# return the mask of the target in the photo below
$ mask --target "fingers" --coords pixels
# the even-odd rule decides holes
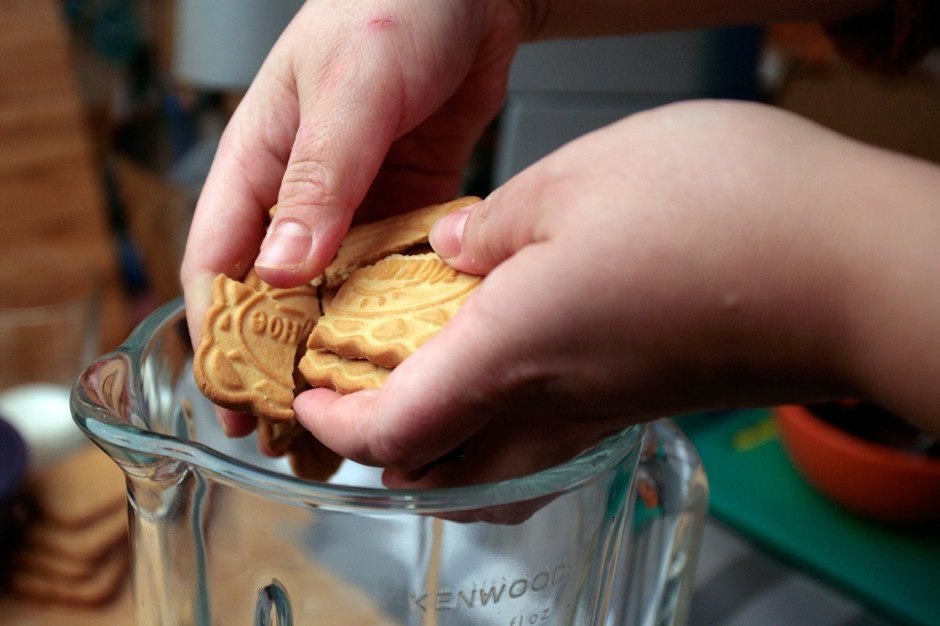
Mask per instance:
[[[455,94],[470,70],[483,33],[483,8],[475,3],[443,2],[439,10],[427,11],[424,2],[404,1],[377,8],[372,2],[325,2],[305,4],[278,41],[226,129],[196,210],[181,271],[189,328],[194,345],[198,344],[201,321],[209,304],[209,282],[219,272],[240,278],[253,263],[262,279],[275,286],[288,287],[313,279],[329,263],[394,141],[418,126]],[[455,126],[443,118],[423,130],[438,137],[438,146],[444,148],[450,131],[450,142],[467,149],[485,114],[454,115],[449,117],[462,121]],[[414,184],[426,194],[443,196],[457,178],[458,169],[449,161]],[[403,143],[395,156],[406,171],[415,163]],[[510,44],[487,63],[508,67]],[[267,209],[276,202],[279,207],[265,235]],[[454,98],[455,106],[467,98]]]
[[[515,477],[530,475],[568,460],[597,442],[609,426],[603,421],[591,422],[556,413],[535,417],[535,407],[530,405],[511,414],[505,414],[493,420],[455,453],[411,477],[402,472],[386,471],[382,481],[388,488],[429,488],[462,486],[493,482]]]
[[[530,284],[536,266],[544,262],[541,252],[528,247],[487,277],[455,317],[443,329],[397,367],[380,390],[342,395],[320,389],[301,394],[293,404],[298,420],[329,448],[358,462],[406,471],[418,470],[453,452],[492,421],[501,419],[497,408],[542,402],[563,372],[562,362],[555,359],[564,352],[554,346],[561,334],[556,327],[566,312],[556,304],[558,291],[554,285],[535,287]],[[526,298],[515,297],[526,292]]]
[[[396,368],[381,390],[373,390],[341,396],[331,391],[318,389],[299,394],[293,406],[298,420],[326,445],[343,456],[364,464],[396,468],[403,471],[415,470],[444,455],[472,434],[486,418],[478,391],[466,388],[458,371],[460,367],[453,362],[444,370],[432,363],[441,348],[435,349],[434,343],[461,343],[457,337],[462,333],[460,328],[449,328],[450,341],[440,334]],[[480,363],[487,360],[480,346],[474,351]],[[444,407],[439,401],[444,398],[452,398],[453,404]],[[472,380],[480,372],[465,370],[466,375]],[[471,405],[479,408],[475,415],[468,409]],[[455,414],[464,415],[465,419],[455,419]],[[472,367],[468,358],[465,367]]]
[[[307,3],[281,36],[226,128],[196,208],[181,269],[181,277],[192,344],[198,345],[201,321],[209,305],[211,279],[219,273],[241,278],[257,259],[258,274],[269,283],[284,287],[299,284],[316,276],[329,261],[400,126],[403,88],[399,49],[407,33],[377,33],[359,38],[348,34],[356,30],[356,23],[338,24],[336,20],[357,20],[341,10],[321,9],[318,3]],[[268,236],[264,238],[268,209],[276,202],[280,205]],[[408,112],[417,119],[428,113],[411,107]],[[424,98],[426,108],[439,103],[432,98]]]
[[[471,32],[457,42],[448,39],[464,12],[454,4],[442,4],[438,10],[429,13],[423,3],[401,2],[393,8],[380,10],[365,2],[356,4],[340,3],[329,9],[312,2],[304,6],[286,35],[283,49],[295,51],[289,61],[291,86],[296,92],[298,123],[280,186],[277,211],[254,264],[261,278],[272,285],[286,287],[313,279],[330,262],[358,206],[362,203],[394,141],[423,121],[453,94],[468,71],[480,34]]]
[[[557,289],[551,284],[534,285],[531,281],[547,264],[546,251],[533,245],[544,230],[541,213],[525,208],[532,205],[521,201],[530,185],[525,183],[494,194],[460,214],[438,222],[432,232],[432,244],[448,261],[464,270],[485,273],[506,262],[490,274],[447,326],[395,369],[381,390],[342,395],[320,389],[299,395],[294,406],[297,417],[320,440],[339,454],[360,462],[407,472],[420,469],[453,451],[495,418],[494,408],[530,394],[551,376],[547,338],[562,335],[552,330],[558,321]]]
[[[549,413],[550,419],[543,414],[534,419],[536,412],[530,405],[525,412],[501,416],[454,454],[427,468],[413,477],[389,469],[383,473],[382,482],[388,489],[418,489],[449,488],[492,483],[533,474],[568,461],[600,440],[603,435],[600,422],[594,423],[567,419],[567,415]],[[463,523],[482,522],[501,524],[519,524],[553,501],[555,496],[546,496],[523,501],[444,514],[446,519]]]
[[[255,266],[263,280],[278,286],[288,286],[313,279],[328,264],[347,229],[354,211],[363,198],[397,132],[399,109],[393,93],[398,86],[374,89],[390,78],[382,75],[389,71],[379,61],[350,73],[344,80],[321,76],[297,82],[300,113],[300,122],[281,183],[277,212],[264,239]],[[341,72],[339,68],[326,67],[317,73]]]
[[[502,262],[526,246],[546,239],[548,235],[545,225],[550,216],[550,207],[538,212],[535,208],[542,205],[541,194],[533,193],[538,188],[539,170],[535,168],[522,173],[482,201],[465,209],[441,218],[431,229],[430,242],[434,250],[452,266],[462,271],[481,275],[486,274]]]
[[[227,436],[235,438],[247,436],[253,432],[257,424],[257,418],[249,413],[239,412],[220,407],[214,407],[217,420]]]
[[[197,204],[188,236],[180,274],[190,334],[194,345],[198,345],[201,321],[211,301],[210,288],[212,280],[220,273],[239,278],[251,267],[264,231],[268,208],[276,202],[279,180],[283,170],[286,151],[280,153],[259,133],[255,118],[259,110],[273,105],[281,96],[263,84],[251,89],[234,114],[224,133]],[[278,129],[272,131],[286,137],[293,133],[284,117],[278,117]]]

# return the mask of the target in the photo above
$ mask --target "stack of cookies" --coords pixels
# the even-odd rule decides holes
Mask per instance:
[[[292,405],[295,395],[307,387],[327,387],[343,394],[381,386],[392,370],[446,324],[477,286],[481,278],[454,270],[428,247],[428,234],[433,223],[444,215],[475,203],[479,198],[467,197],[351,228],[324,274],[310,285],[284,290],[266,285],[252,273],[239,282],[220,274],[213,283],[213,302],[203,322],[202,339],[194,360],[194,374],[201,391],[218,405],[258,416],[261,451],[274,455],[288,454],[297,475],[325,481],[342,460],[323,446],[294,420]]]
[[[99,604],[113,597],[129,574],[129,563],[125,486],[123,473],[108,456],[96,447],[89,445],[53,464],[34,471],[27,488],[28,508],[19,546],[13,555],[9,579],[10,590],[19,596],[47,602],[90,606]]]

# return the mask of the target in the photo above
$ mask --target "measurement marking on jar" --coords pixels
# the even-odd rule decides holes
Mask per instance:
[[[508,622],[508,626],[528,626],[548,622],[551,615],[551,608],[546,608],[532,613],[515,616]]]

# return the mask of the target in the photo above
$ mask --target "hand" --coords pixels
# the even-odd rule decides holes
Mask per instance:
[[[501,107],[511,60],[521,35],[519,11],[507,0],[461,1],[390,0],[380,8],[370,0],[325,0],[304,5],[279,39],[226,128],[196,210],[180,272],[192,344],[198,345],[201,321],[209,305],[211,279],[219,273],[241,278],[254,263],[261,278],[274,285],[288,287],[313,279],[329,263],[357,208],[360,219],[451,199],[458,193],[462,169],[476,140]],[[229,435],[247,434],[255,423],[250,417],[222,410],[219,415]],[[267,212],[277,202],[278,212],[263,242]]]
[[[525,474],[571,457],[608,433],[644,419],[711,407],[848,395],[862,387],[844,358],[859,351],[851,310],[872,310],[879,298],[858,302],[850,298],[872,295],[847,267],[870,279],[878,274],[869,252],[884,232],[904,222],[896,210],[888,219],[871,191],[900,173],[896,163],[872,150],[795,117],[758,104],[702,102],[673,105],[634,116],[569,144],[523,172],[467,212],[442,219],[432,232],[432,244],[454,267],[488,276],[446,328],[395,369],[382,389],[341,396],[321,388],[302,393],[294,403],[298,419],[332,450],[360,462],[387,468],[386,485],[425,487],[483,482]]]

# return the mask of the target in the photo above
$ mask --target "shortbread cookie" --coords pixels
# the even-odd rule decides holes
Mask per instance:
[[[48,520],[66,528],[77,528],[87,526],[102,517],[119,511],[123,512],[126,503],[124,474],[115,462],[97,446],[87,445],[56,463],[40,469],[31,476],[29,489],[37,517]]]
[[[106,560],[114,557],[114,553],[122,551],[126,553],[128,549],[128,542],[122,542],[94,561],[77,560],[70,558],[64,558],[59,554],[42,550],[19,550],[13,557],[12,562],[14,569],[22,570],[55,578],[61,580],[78,580],[94,576],[98,567]]]
[[[467,196],[445,203],[432,205],[374,222],[352,226],[340,245],[336,256],[324,272],[324,283],[326,287],[333,288],[343,283],[353,271],[377,261],[391,254],[402,252],[416,245],[427,243],[430,228],[440,217],[480,201],[479,197]]]
[[[216,404],[235,410],[244,411],[269,420],[288,420],[293,418],[292,405],[295,393],[295,371],[298,349],[304,346],[315,321],[310,315],[278,301],[264,293],[256,291],[235,280],[219,275],[212,284],[213,301],[203,321],[202,338],[194,359],[194,376],[201,391]]]
[[[325,310],[310,338],[308,348],[321,348],[347,358],[368,360],[377,365],[390,369],[395,367],[445,325],[463,304],[480,282],[480,277],[460,272],[450,267],[435,253],[411,256],[395,254],[354,272],[342,286]]]
[[[332,389],[341,394],[345,394],[367,389],[377,388],[383,385],[391,370],[374,364],[364,359],[348,359],[323,349],[309,348],[299,364],[299,369],[306,379],[312,386]]]
[[[308,431],[304,430],[292,440],[288,454],[288,458],[293,471],[298,477],[318,481],[325,481],[336,472],[342,462],[343,458],[325,446]]]
[[[127,516],[125,508],[106,515],[91,524],[78,528],[63,527],[45,519],[40,519],[26,525],[22,534],[22,549],[56,555],[60,558],[73,560],[87,563],[96,561],[115,547],[127,541]]]
[[[277,288],[261,280],[256,271],[252,268],[242,281],[245,286],[255,291],[263,293],[277,301],[303,312],[309,319],[316,320],[320,314],[319,298],[316,287],[310,284],[305,284],[291,288]]]
[[[25,569],[16,570],[10,575],[9,586],[16,594],[36,600],[92,606],[105,602],[120,588],[129,570],[129,557],[127,550],[115,552],[97,564],[91,574],[76,580],[53,577],[41,572]]]

